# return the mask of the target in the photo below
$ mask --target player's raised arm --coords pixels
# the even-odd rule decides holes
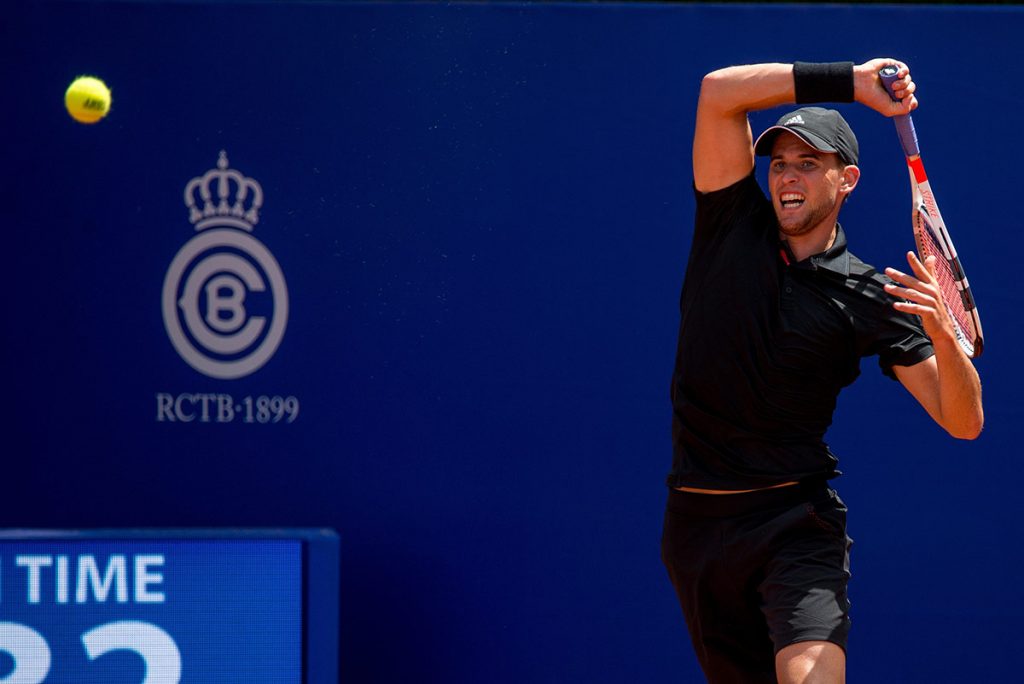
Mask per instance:
[[[703,78],[697,109],[693,154],[694,183],[699,191],[708,192],[729,186],[750,173],[754,164],[753,140],[747,116],[749,112],[791,103],[804,104],[827,102],[858,102],[886,116],[904,115],[916,107],[915,88],[906,65],[891,58],[876,58],[855,66],[850,62],[824,63],[770,63],[728,67],[711,72]],[[879,82],[878,71],[889,63],[899,66],[899,79],[894,85],[900,97],[900,102],[893,102]]]
[[[712,72],[703,77],[697,108],[693,155],[694,183],[699,192],[709,192],[729,186],[749,174],[754,166],[753,140],[747,116],[748,112],[794,102],[793,64],[772,63],[729,67]]]

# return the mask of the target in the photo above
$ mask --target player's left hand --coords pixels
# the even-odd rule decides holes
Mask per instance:
[[[938,285],[935,270],[935,256],[929,256],[923,264],[912,250],[907,255],[907,260],[916,277],[909,275],[891,267],[885,269],[885,274],[898,283],[885,285],[885,292],[906,301],[897,301],[893,303],[894,309],[919,316],[926,333],[934,343],[946,339],[956,344],[955,332]]]

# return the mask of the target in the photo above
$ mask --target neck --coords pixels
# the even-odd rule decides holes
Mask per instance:
[[[791,252],[797,261],[801,261],[813,255],[823,252],[833,245],[837,232],[837,223],[833,220],[831,224],[825,223],[811,231],[802,235],[794,236],[781,235],[782,239],[786,240]]]

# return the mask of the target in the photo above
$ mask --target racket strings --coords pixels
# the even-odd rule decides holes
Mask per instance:
[[[961,279],[958,275],[952,262],[947,257],[929,229],[919,230],[919,242],[924,258],[935,255],[935,272],[940,290],[948,310],[954,322],[962,333],[973,330],[972,318],[965,304],[962,291],[958,285]],[[973,339],[973,335],[964,336]]]

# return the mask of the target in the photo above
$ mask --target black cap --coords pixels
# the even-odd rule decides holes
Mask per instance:
[[[794,134],[816,150],[828,153],[835,153],[848,164],[857,164],[859,153],[858,142],[851,128],[838,111],[816,107],[806,107],[794,111],[780,118],[776,124],[763,132],[754,144],[755,154],[762,156],[770,156],[776,137],[784,130]]]

